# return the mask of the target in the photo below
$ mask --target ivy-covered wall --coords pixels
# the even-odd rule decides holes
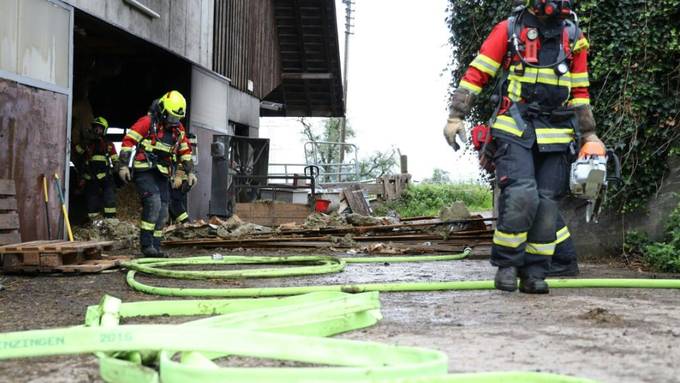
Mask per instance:
[[[668,159],[671,154],[680,152],[680,0],[581,0],[577,5],[581,28],[591,42],[590,61],[591,97],[600,136],[608,146],[615,149],[622,161],[624,184],[619,188],[611,188],[609,197],[612,207],[621,212],[627,212],[646,207],[649,200],[655,196],[668,169]],[[451,34],[450,41],[453,52],[451,67],[453,74],[451,90],[455,89],[467,66],[473,59],[493,25],[509,16],[512,0],[450,0],[447,19]],[[476,124],[489,118],[490,108],[482,95],[470,118]]]

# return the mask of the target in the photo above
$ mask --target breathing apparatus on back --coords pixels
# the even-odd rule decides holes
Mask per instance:
[[[535,29],[531,30],[527,35],[528,46],[522,46],[520,34],[521,32],[521,20],[527,11],[539,18],[546,18],[549,20],[564,20],[572,25],[574,29],[578,30],[578,15],[573,11],[574,0],[514,0],[512,16],[513,21],[510,28],[510,41],[523,66],[542,69],[547,68],[555,68],[556,75],[560,76],[566,74],[569,68],[566,62],[569,58],[568,52],[573,52],[573,46],[567,48],[561,47],[560,52],[555,62],[545,65],[537,65],[536,44],[539,35]]]

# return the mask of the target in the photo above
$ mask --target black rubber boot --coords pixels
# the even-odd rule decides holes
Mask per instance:
[[[160,238],[154,236],[153,245],[157,253],[156,257],[163,258],[167,258],[167,254],[161,251],[160,246],[161,246],[161,242]]]
[[[517,289],[517,267],[499,267],[496,273],[494,281],[494,285],[497,290],[512,292]]]
[[[552,277],[563,276],[575,276],[579,275],[580,271],[578,265],[578,263],[574,260],[567,264],[563,264],[553,261],[551,264],[550,268],[545,275]]]
[[[148,247],[143,247],[141,250],[143,258],[144,257],[158,257],[158,251],[152,246],[146,246]]]
[[[549,293],[549,289],[548,285],[545,281],[541,279],[533,278],[530,277],[525,279],[520,279],[519,288],[520,292],[530,294],[545,294]]]

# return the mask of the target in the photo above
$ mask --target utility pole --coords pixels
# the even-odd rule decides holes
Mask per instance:
[[[345,27],[345,42],[343,84],[343,96],[345,116],[347,112],[348,69],[349,57],[349,41],[352,34],[351,28],[353,27],[352,21],[354,18],[352,14],[354,10],[352,8],[355,3],[351,0],[342,0],[345,5],[346,18]],[[346,117],[341,118],[340,140],[341,144],[345,144],[346,134]],[[340,145],[340,163],[344,163],[344,145]],[[341,164],[339,173],[343,172]],[[340,175],[338,175],[338,179],[340,180]]]

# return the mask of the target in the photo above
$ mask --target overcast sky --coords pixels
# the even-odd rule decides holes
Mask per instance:
[[[444,140],[442,130],[447,118],[446,94],[450,76],[445,70],[450,57],[450,50],[447,45],[448,33],[445,21],[447,0],[432,0],[417,2],[402,0],[355,0],[354,34],[350,38],[350,55],[347,117],[357,136],[351,142],[359,146],[359,157],[365,157],[376,150],[386,150],[393,147],[408,155],[409,171],[417,181],[430,176],[435,167],[449,171],[453,181],[468,181],[478,178],[477,162],[472,158],[453,151]],[[303,140],[300,124],[293,118],[261,118],[260,137],[271,138],[270,163],[304,163]],[[341,0],[336,0],[342,59],[344,52],[344,22],[345,8]]]

